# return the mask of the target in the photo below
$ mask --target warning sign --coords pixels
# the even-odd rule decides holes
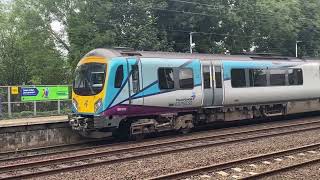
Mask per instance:
[[[11,94],[14,95],[18,95],[19,93],[19,87],[17,86],[12,86],[11,89]]]

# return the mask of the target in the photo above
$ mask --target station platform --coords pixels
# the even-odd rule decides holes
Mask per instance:
[[[8,119],[0,120],[0,128],[9,127],[26,126],[33,125],[52,124],[57,123],[61,123],[68,122],[68,118],[65,114],[64,116],[54,116],[44,117],[26,118],[12,119]]]
[[[72,144],[86,143],[88,140],[82,137],[76,132],[73,131],[69,124],[67,114],[62,116],[52,116],[42,117],[26,118],[10,119],[0,120],[0,152],[7,152],[45,147],[58,146]]]

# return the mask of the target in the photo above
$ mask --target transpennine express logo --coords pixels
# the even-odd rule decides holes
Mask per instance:
[[[192,92],[192,96],[191,94],[190,98],[188,98],[176,99],[175,107],[176,106],[189,106],[193,104],[191,103],[195,100],[196,96],[196,93],[194,92]]]

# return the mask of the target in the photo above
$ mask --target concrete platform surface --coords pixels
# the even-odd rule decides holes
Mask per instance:
[[[0,128],[3,127],[10,127],[23,126],[33,125],[46,124],[67,122],[68,118],[65,114],[64,116],[58,116],[42,117],[28,118],[14,119],[0,120]]]

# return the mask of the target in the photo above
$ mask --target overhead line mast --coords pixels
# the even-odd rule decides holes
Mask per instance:
[[[193,43],[193,34],[196,32],[190,32],[190,52],[192,55],[193,51],[194,46],[195,48],[195,43]]]

